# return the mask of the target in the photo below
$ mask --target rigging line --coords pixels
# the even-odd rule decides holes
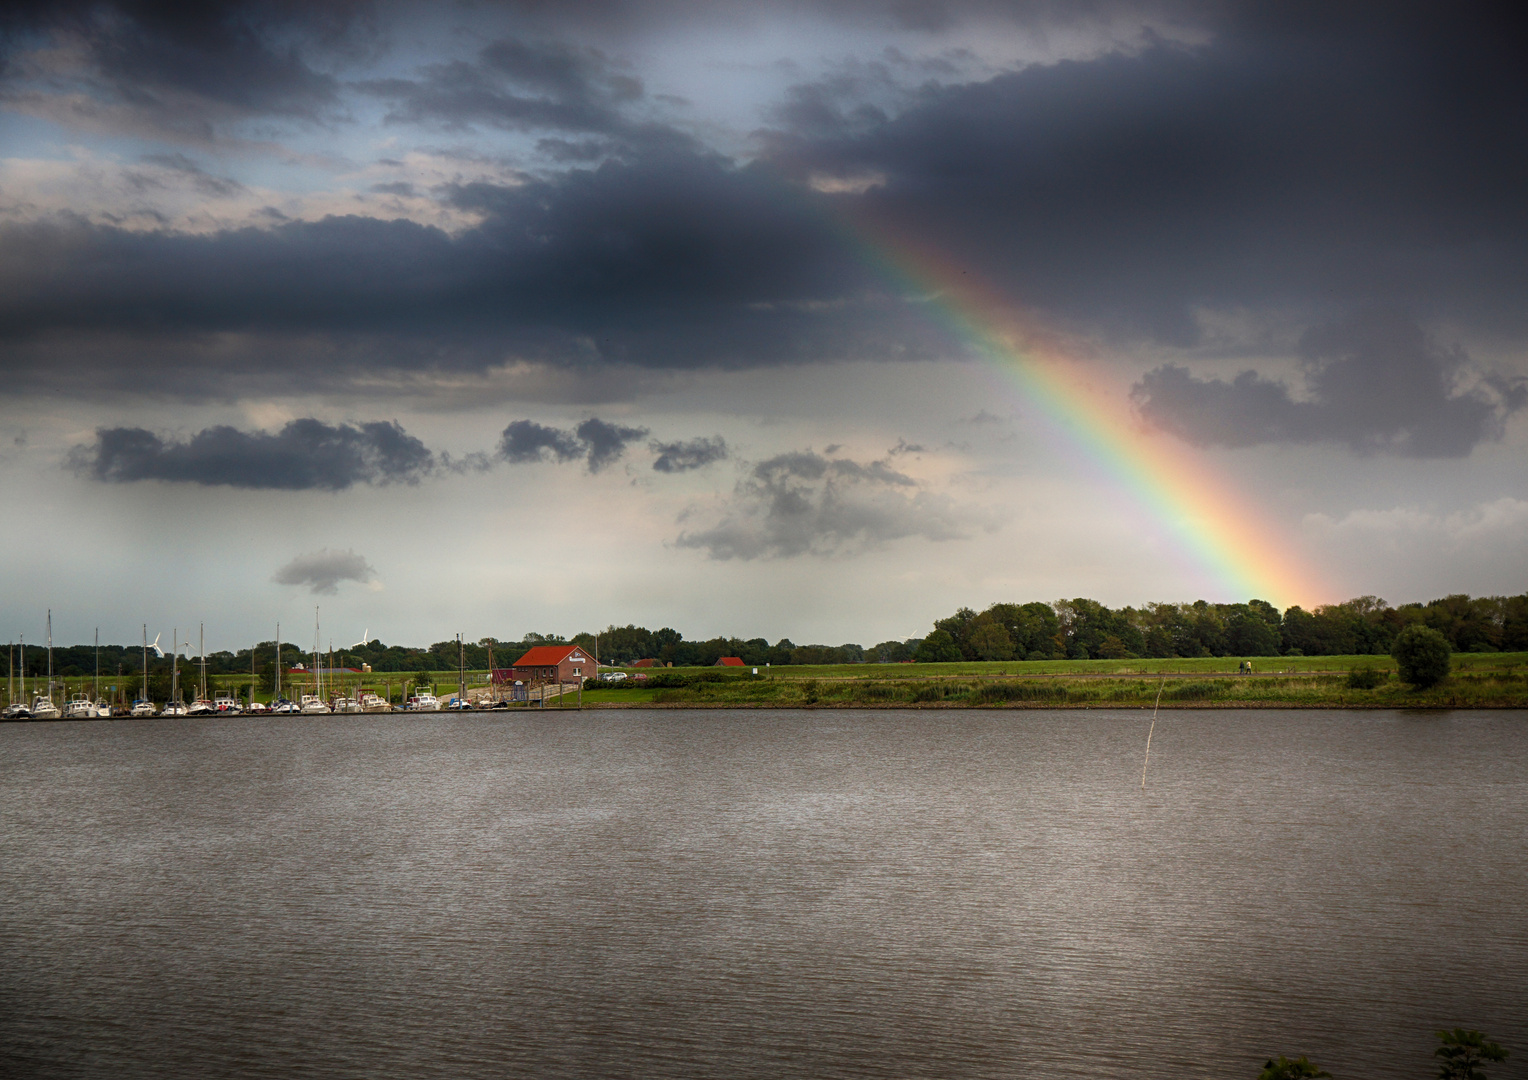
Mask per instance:
[[[1149,755],[1152,736],[1162,693],[1165,686],[1165,673],[1159,685],[1159,689],[1154,706],[1151,724],[1148,734],[1148,738],[1142,772],[1141,789],[1145,791],[1147,768],[1149,764]]]

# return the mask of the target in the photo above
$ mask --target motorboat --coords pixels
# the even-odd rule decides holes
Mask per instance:
[[[152,701],[140,699],[134,702],[129,715],[133,717],[152,717],[157,711]]]
[[[269,711],[269,706],[262,702],[252,699],[244,711],[251,714],[263,714]]]
[[[186,705],[183,701],[168,701],[161,711],[160,715],[164,716],[183,717],[188,715],[188,709]]]
[[[242,709],[240,700],[230,693],[226,692],[217,692],[214,697],[213,706],[216,713],[220,715],[231,715],[240,713]]]
[[[203,698],[197,698],[189,707],[187,711],[187,715],[192,716],[207,716],[216,715],[218,711],[213,702]]]
[[[56,720],[60,718],[61,713],[58,707],[52,700],[50,696],[38,695],[33,698],[30,708],[30,712],[32,720]]]
[[[332,712],[329,705],[316,695],[310,694],[302,694],[298,710],[301,714],[328,714]]]
[[[25,703],[18,702],[8,705],[0,714],[0,720],[10,721],[31,720],[31,711]]]
[[[439,700],[433,693],[423,692],[411,696],[405,705],[405,709],[409,711],[439,711],[441,707]]]
[[[362,713],[392,713],[392,706],[388,701],[376,694],[368,692],[362,695],[359,702]]]
[[[360,700],[351,696],[344,696],[335,700],[333,710],[336,713],[355,714],[363,711]]]
[[[444,709],[451,711],[471,711],[475,708],[470,699],[465,699],[454,695],[444,704]]]
[[[65,703],[63,713],[63,719],[79,719],[94,718],[95,714],[94,702],[85,695],[80,694],[75,696]]]
[[[270,710],[273,714],[286,715],[298,714],[301,711],[299,705],[287,699],[282,698],[277,701],[271,706]]]

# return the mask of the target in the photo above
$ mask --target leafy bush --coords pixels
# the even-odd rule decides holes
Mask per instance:
[[[1376,688],[1387,678],[1386,674],[1381,672],[1370,666],[1351,668],[1347,677],[1346,686],[1350,689],[1372,690]]]
[[[1418,623],[1405,628],[1396,636],[1391,653],[1396,661],[1400,678],[1420,690],[1431,687],[1447,676],[1450,669],[1451,648],[1446,638],[1437,631]]]
[[[1166,692],[1163,696],[1168,700],[1206,700],[1213,696],[1219,689],[1215,684],[1207,681],[1185,683]]]
[[[985,683],[973,695],[975,702],[984,703],[1024,700],[1057,701],[1066,701],[1071,697],[1071,693],[1066,686],[1053,683],[1025,682],[1014,682],[1010,683]]]

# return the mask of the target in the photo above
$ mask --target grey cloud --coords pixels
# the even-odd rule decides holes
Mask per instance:
[[[595,418],[591,418],[580,423],[576,429],[576,434],[588,449],[587,462],[590,473],[597,472],[620,458],[623,454],[627,445],[646,437],[649,433],[646,428],[635,428],[612,424]]]
[[[710,437],[700,437],[687,441],[668,442],[654,441],[649,444],[649,449],[657,455],[652,467],[656,471],[671,474],[699,469],[728,457],[729,451],[724,439],[720,436]]]
[[[1148,422],[1195,445],[1241,447],[1270,443],[1337,442],[1359,453],[1386,453],[1427,458],[1467,456],[1479,442],[1500,437],[1506,416],[1528,403],[1528,387],[1499,377],[1483,381],[1490,388],[1456,392],[1453,386],[1468,359],[1460,349],[1444,349],[1411,320],[1391,312],[1373,312],[1311,329],[1301,341],[1307,396],[1297,400],[1286,385],[1247,370],[1230,381],[1197,378],[1181,366],[1167,365],[1148,373],[1131,393],[1139,413]]]
[[[500,441],[499,454],[506,461],[517,464],[531,463],[546,460],[548,456],[559,461],[573,460],[583,455],[584,447],[573,433],[539,424],[529,420],[515,420],[506,427]]]
[[[340,582],[349,581],[365,584],[375,580],[376,572],[366,559],[352,550],[333,551],[326,548],[307,554],[297,556],[275,573],[272,580],[279,584],[294,586],[309,586],[311,593],[321,595],[334,595]]]
[[[205,194],[220,197],[226,197],[238,194],[246,190],[244,185],[233,179],[210,174],[195,162],[183,154],[146,154],[140,160],[183,174],[191,179],[195,187]]]
[[[94,445],[75,447],[70,456],[71,464],[81,474],[105,483],[129,483],[148,480],[256,489],[340,491],[357,484],[415,483],[434,469],[434,457],[423,444],[395,423],[383,422],[332,426],[312,418],[291,421],[277,433],[243,432],[225,425],[203,430],[184,442],[168,440],[141,428],[98,428]]]
[[[916,104],[878,125],[843,124],[846,111],[802,117],[765,136],[771,163],[801,179],[878,177],[881,183],[837,202],[859,220],[901,230],[1048,315],[1127,335],[1187,346],[1198,341],[1198,307],[1272,306],[1314,313],[1380,303],[1451,312],[1518,332],[1528,327],[1528,212],[1520,195],[1528,179],[1528,69],[1499,23],[1472,9],[1359,5],[1226,5],[1212,21],[1215,39],[1200,48],[1158,43],[1137,54],[1035,66],[980,83],[923,89]]]
[[[676,541],[678,547],[698,549],[719,560],[846,555],[914,535],[940,541],[968,537],[973,526],[991,523],[984,513],[958,505],[947,496],[925,490],[909,478],[891,469],[885,462],[858,463],[848,459],[829,459],[808,451],[783,454],[758,464],[747,479],[740,482],[716,523],[707,529],[682,532]]]
[[[185,5],[125,0],[11,4],[0,27],[0,100],[66,124],[147,133],[181,142],[214,142],[222,125],[243,118],[269,116],[315,120],[332,113],[338,104],[338,82],[311,64],[312,54],[343,55],[369,36],[371,25],[368,3],[307,4],[216,2]]]
[[[500,441],[499,454],[506,461],[517,464],[533,463],[550,459],[562,462],[585,458],[589,473],[596,473],[621,458],[627,445],[648,436],[648,429],[620,426],[593,417],[582,422],[572,431],[555,428],[527,420],[512,421],[505,429]]]
[[[1137,54],[1039,65],[976,84],[917,87],[897,113],[860,112],[856,85],[835,85],[818,117],[783,112],[758,161],[740,168],[674,130],[623,128],[619,71],[573,46],[523,44],[392,88],[423,117],[470,119],[523,97],[573,157],[619,140],[619,156],[516,185],[462,184],[438,192],[454,207],[481,215],[481,224],[454,235],[408,222],[342,217],[196,236],[137,232],[65,220],[0,226],[0,365],[9,386],[100,386],[133,369],[151,391],[184,384],[157,359],[206,335],[237,336],[274,366],[309,367],[278,346],[295,334],[333,343],[324,378],[362,380],[384,370],[482,369],[510,357],[583,369],[603,362],[673,368],[961,355],[962,347],[845,241],[904,231],[1044,317],[1070,328],[1193,345],[1204,307],[1289,312],[1313,320],[1378,302],[1508,335],[1528,333],[1528,116],[1528,73],[1510,37],[1466,8],[1226,5],[1203,8],[1211,40],[1191,49],[1157,41]],[[247,354],[205,349],[196,380],[231,384],[248,373]],[[806,181],[874,176],[884,183],[824,196]],[[813,104],[804,90],[786,104]]]
[[[455,128],[477,123],[515,130],[545,129],[611,135],[637,130],[621,115],[621,106],[642,96],[641,82],[612,68],[609,59],[596,50],[575,48],[559,42],[533,43],[506,37],[482,48],[475,62],[456,61],[425,66],[415,79],[394,78],[357,82],[356,88],[391,103],[388,121],[415,123],[433,121]]]

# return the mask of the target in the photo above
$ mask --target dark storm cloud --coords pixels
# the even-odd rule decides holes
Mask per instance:
[[[147,133],[182,141],[210,142],[223,122],[249,117],[272,116],[316,120],[338,106],[338,81],[311,65],[309,52],[337,53],[354,48],[370,31],[369,3],[225,2],[182,4],[137,0],[66,0],[56,3],[14,3],[0,19],[0,102],[70,125]]]
[[[182,442],[166,439],[140,428],[104,428],[97,431],[94,446],[75,447],[70,460],[77,471],[103,483],[128,483],[147,480],[256,489],[340,491],[357,484],[414,483],[432,471],[435,458],[422,443],[393,422],[329,425],[312,418],[291,421],[277,433],[245,432],[226,426],[211,427]]]
[[[593,418],[581,422],[576,429],[577,436],[588,448],[587,462],[590,473],[597,472],[619,459],[623,455],[627,445],[644,438],[649,434],[648,429],[629,427],[613,424]]]
[[[396,78],[358,82],[356,88],[390,103],[389,122],[434,122],[454,129],[477,123],[514,130],[551,129],[582,133],[619,134],[632,128],[619,111],[622,104],[642,98],[641,82],[613,68],[608,59],[596,50],[575,48],[561,43],[530,43],[506,37],[483,48],[474,62],[459,61],[425,66],[414,79]]]
[[[695,470],[728,458],[729,452],[725,441],[721,436],[696,438],[688,441],[664,442],[655,440],[649,444],[649,449],[657,456],[653,464],[653,470],[666,473],[677,473]]]
[[[0,364],[10,386],[104,387],[124,378],[175,388],[188,376],[158,359],[204,334],[254,342],[234,363],[207,348],[197,384],[244,378],[253,352],[266,372],[314,371],[305,354],[276,347],[293,336],[337,343],[322,378],[439,368],[482,369],[510,358],[585,367],[606,362],[678,368],[875,357],[947,357],[960,349],[854,247],[888,228],[940,253],[1039,315],[1080,329],[1186,345],[1196,342],[1200,307],[1293,313],[1314,321],[1376,303],[1512,335],[1528,329],[1528,74],[1516,36],[1475,9],[1401,5],[1205,6],[1210,43],[1192,48],[1157,42],[1138,53],[1026,68],[982,83],[918,88],[896,112],[876,112],[850,81],[795,90],[762,142],[764,161],[740,168],[671,131],[620,132],[621,156],[514,186],[463,184],[437,194],[482,222],[456,235],[407,222],[346,217],[189,237],[59,221],[0,226]],[[488,46],[462,67],[434,67],[391,87],[395,103],[421,120],[555,128],[570,161],[602,151],[636,85],[622,87],[618,70],[575,46],[517,38]],[[291,58],[259,34],[240,47],[265,60],[254,94]],[[215,18],[204,29],[213,61],[244,39]],[[933,4],[911,21],[932,26],[978,9]],[[1445,430],[1469,430],[1460,407],[1436,402]],[[326,100],[296,72],[297,102]],[[511,97],[553,112],[516,116]]]
[[[1416,457],[1462,457],[1480,442],[1501,436],[1505,417],[1528,402],[1528,389],[1520,382],[1495,379],[1491,390],[1456,391],[1453,386],[1467,358],[1459,349],[1444,349],[1412,322],[1391,312],[1375,312],[1309,330],[1302,342],[1308,398],[1298,401],[1287,386],[1247,370],[1231,381],[1198,379],[1181,366],[1167,365],[1148,373],[1132,392],[1139,412],[1149,423],[1197,445],[1241,447],[1267,443],[1338,442],[1360,453],[1387,452]]]
[[[71,220],[0,225],[0,361],[18,385],[28,379],[67,380],[94,355],[100,365],[78,375],[83,385],[135,378],[139,389],[173,388],[186,379],[243,379],[249,363],[242,354],[217,373],[220,350],[201,355],[199,372],[172,371],[162,360],[176,341],[227,331],[273,342],[259,362],[267,373],[289,364],[310,376],[334,379],[345,370],[436,367],[481,369],[514,357],[580,365],[608,362],[675,368],[813,360],[825,357],[938,355],[940,333],[894,298],[867,289],[872,279],[799,199],[765,177],[705,154],[670,149],[517,187],[466,184],[447,193],[456,206],[484,215],[483,224],[458,236],[410,222],[347,217],[196,235],[135,232]],[[329,339],[333,360],[316,370],[303,351],[276,345],[296,335]],[[90,340],[115,336],[116,347],[92,351]],[[141,349],[142,362],[122,363]],[[51,343],[69,337],[66,351]]]
[[[1265,5],[1227,10],[1212,44],[1194,49],[1159,43],[1138,54],[1037,66],[977,84],[928,89],[917,104],[882,124],[831,135],[846,113],[817,111],[767,136],[772,161],[804,180],[882,180],[861,197],[839,199],[846,211],[900,230],[1002,284],[1009,295],[1054,315],[1180,345],[1196,341],[1195,306],[1407,304],[1423,314],[1447,310],[1521,331],[1528,323],[1520,298],[1528,281],[1528,103],[1528,67],[1520,62],[1521,38],[1478,8],[1411,5]]]
[[[528,420],[512,421],[505,429],[500,440],[499,454],[506,461],[516,464],[540,462],[550,457],[558,461],[573,460],[583,455],[584,448],[574,433],[538,424]]]
[[[622,426],[590,417],[571,431],[551,427],[527,420],[512,421],[504,430],[499,444],[499,456],[510,463],[521,464],[552,460],[564,462],[584,457],[590,473],[597,473],[620,458],[629,444],[644,438],[649,434],[648,429]]]
[[[295,557],[274,574],[272,580],[278,584],[309,587],[312,594],[335,595],[341,582],[350,581],[365,584],[375,580],[376,572],[366,559],[352,550],[334,551],[324,549]]]
[[[680,533],[676,546],[705,550],[713,560],[781,558],[810,554],[828,556],[875,548],[892,541],[917,535],[934,541],[967,537],[974,525],[991,523],[981,511],[959,506],[947,496],[929,492],[882,460],[864,464],[843,458],[832,459],[808,451],[786,453],[759,463],[734,491],[718,519],[711,527]]]

